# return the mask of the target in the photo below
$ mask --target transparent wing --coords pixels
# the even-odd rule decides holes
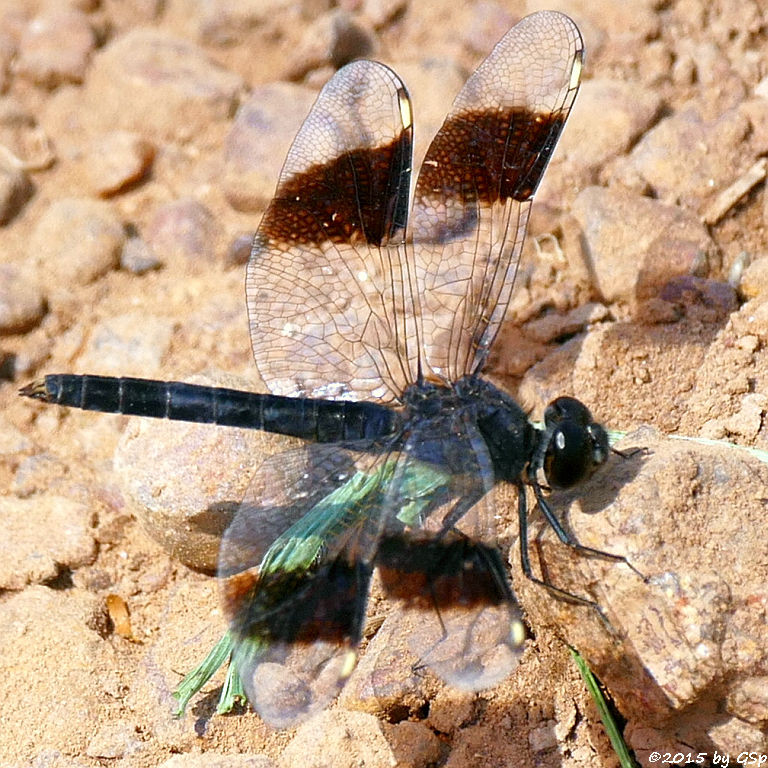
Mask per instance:
[[[238,670],[249,701],[263,719],[278,727],[287,727],[324,707],[336,695],[354,668],[364,619],[375,548],[387,484],[386,448],[370,443],[312,445],[269,458],[259,469],[240,508],[222,541],[219,567],[225,611],[229,619],[234,648],[232,662]]]
[[[253,350],[259,371],[273,394],[391,401],[399,397],[407,385],[415,380],[419,354],[417,315],[413,301],[415,278],[407,261],[404,243],[408,209],[412,151],[411,103],[402,81],[387,67],[372,61],[356,61],[343,68],[326,84],[295,139],[283,167],[275,195],[257,231],[247,272],[246,289]]]
[[[408,640],[419,659],[452,685],[473,690],[490,686],[509,673],[522,652],[523,626],[497,545],[493,516],[493,473],[486,445],[464,409],[449,409],[428,420],[406,426],[407,442],[312,445],[268,459],[258,471],[247,496],[221,544],[220,565],[224,602],[234,646],[233,658],[250,702],[264,719],[279,727],[289,726],[321,709],[337,694],[355,667],[373,567],[378,565],[386,591],[418,615],[418,630]]]
[[[415,188],[412,222],[419,291],[424,318],[425,359],[436,373],[451,382],[482,367],[504,316],[509,300],[523,243],[531,201],[555,147],[577,92],[584,53],[582,39],[576,25],[564,14],[546,11],[529,15],[510,30],[465,84],[427,153]]]
[[[486,444],[466,413],[460,410],[414,425],[395,472],[388,501],[391,511],[377,551],[377,563],[386,592],[403,602],[404,609],[418,615],[411,624],[419,629],[408,637],[411,648],[420,661],[451,685],[466,690],[478,690],[489,687],[507,676],[520,660],[525,635],[520,608],[512,592],[498,545],[494,520],[494,475]]]

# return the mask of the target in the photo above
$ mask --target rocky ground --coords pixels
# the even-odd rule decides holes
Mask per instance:
[[[559,601],[521,576],[517,553],[514,494],[499,493],[499,525],[532,637],[518,670],[495,689],[472,696],[449,690],[394,651],[407,630],[401,616],[374,593],[366,652],[338,704],[293,732],[273,731],[248,710],[214,716],[220,682],[208,685],[181,719],[173,718],[170,692],[223,631],[215,580],[209,576],[222,523],[263,456],[286,448],[286,441],[232,431],[59,410],[16,397],[17,388],[44,372],[82,372],[235,382],[260,389],[250,352],[243,286],[249,239],[270,196],[288,145],[323,82],[348,58],[370,55],[391,65],[407,82],[415,104],[417,156],[439,126],[457,89],[502,34],[523,15],[553,3],[419,0],[11,0],[0,4],[0,654],[0,765],[16,768],[314,766],[613,766],[617,762],[565,645],[578,647],[601,678],[624,719],[626,739],[644,766],[654,751],[673,754],[768,752],[768,558],[765,533],[768,468],[743,449],[681,441],[670,436],[694,436],[765,449],[768,371],[768,201],[764,187],[768,146],[768,14],[760,0],[561,0],[557,7],[578,21],[588,50],[584,83],[560,147],[537,197],[508,325],[495,349],[492,375],[538,417],[553,394],[576,394],[607,426],[632,432],[620,445],[645,449],[617,456],[577,494],[554,494],[551,501],[583,544],[623,555],[634,566],[569,553],[533,516],[534,569],[568,590],[597,599],[607,615]],[[394,695],[383,702],[370,695],[370,676],[385,669]]]

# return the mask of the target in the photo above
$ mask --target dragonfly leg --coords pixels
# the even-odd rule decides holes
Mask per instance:
[[[550,593],[561,599],[573,603],[587,606],[596,611],[602,621],[610,632],[614,634],[615,630],[602,608],[596,601],[575,594],[556,586],[546,579],[542,579],[533,575],[529,555],[529,546],[526,491],[525,486],[521,482],[518,486],[518,502],[519,536],[521,565],[524,575],[532,582],[547,589]],[[566,533],[566,539],[561,539],[564,543],[569,544],[573,543]],[[559,523],[558,527],[565,533]],[[550,520],[549,515],[546,520]],[[557,532],[557,527],[553,526]]]
[[[561,542],[573,549],[584,554],[626,564],[637,576],[647,583],[647,577],[638,570],[625,556],[586,546],[581,544],[563,527],[547,501],[544,497],[541,485],[537,481],[534,473],[529,467],[528,480],[533,489],[538,504],[548,523],[555,532]]]

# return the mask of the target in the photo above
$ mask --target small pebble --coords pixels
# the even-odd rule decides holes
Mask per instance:
[[[24,204],[33,195],[33,186],[27,174],[10,155],[0,152],[0,224],[6,224],[19,212]]]
[[[581,226],[587,251],[599,291],[607,302],[621,300],[635,308],[637,303],[653,297],[674,277],[690,274],[705,275],[716,263],[717,250],[706,229],[692,212],[618,188],[588,187],[581,192],[573,203],[573,215]]]
[[[162,361],[169,348],[173,334],[174,323],[171,319],[144,313],[135,312],[106,318],[95,325],[89,332],[88,341],[76,363],[81,370],[108,375],[123,375],[127,371],[135,371],[146,377],[159,374]]]
[[[148,271],[158,268],[163,265],[161,261],[143,238],[139,237],[130,237],[126,239],[121,255],[120,262],[121,268],[126,270],[135,274],[143,274]]]
[[[92,282],[110,270],[118,267],[125,236],[121,223],[115,215],[110,205],[105,202],[81,198],[63,198],[52,203],[39,219],[32,233],[29,248],[30,259],[39,267],[41,278],[46,279],[53,290],[61,290],[61,286],[70,286],[74,283],[82,285]]]
[[[85,752],[89,757],[110,759],[121,758],[136,751],[141,744],[136,726],[130,723],[118,720],[104,725],[94,734],[88,743]]]
[[[47,452],[33,454],[20,460],[9,489],[14,494],[20,498],[27,498],[37,493],[50,492],[51,488],[59,484],[68,474],[68,468],[63,464],[62,460]]]
[[[17,268],[10,265],[0,265],[0,335],[21,333],[29,330],[39,323],[45,313],[45,300],[39,288],[24,278]]]
[[[396,765],[405,768],[425,768],[438,763],[439,750],[424,750],[424,738],[434,746],[437,740],[432,734],[426,738],[422,731],[414,746],[416,750],[412,757],[422,758],[413,762],[410,750],[403,751],[401,738],[395,739],[393,745],[387,737],[388,727],[374,716],[362,711],[349,711],[334,709],[322,713],[299,726],[293,738],[281,755],[281,764],[285,766],[301,766],[305,768],[327,768],[330,764],[337,768],[391,768]],[[423,756],[425,752],[431,752],[432,758],[426,761]],[[328,759],[329,755],[333,755],[332,763]]]
[[[376,41],[371,31],[361,26],[352,14],[341,9],[335,9],[322,15],[309,25],[299,44],[289,53],[284,73],[284,79],[293,80],[300,80],[311,71],[329,65],[338,68],[357,58],[370,58],[375,54]]]
[[[159,768],[276,768],[276,763],[265,755],[231,754],[224,754],[213,752],[207,752],[200,754],[178,754],[159,765]]]
[[[187,140],[206,133],[214,122],[229,120],[245,83],[241,76],[222,67],[209,59],[202,48],[160,30],[144,28],[136,28],[116,37],[95,59],[89,73],[83,97],[90,124],[105,131],[120,129],[140,132],[144,136],[159,140]]]
[[[293,139],[317,96],[316,92],[303,86],[289,83],[272,83],[256,87],[250,96],[239,108],[226,139],[223,185],[228,202],[237,210],[248,212],[263,211],[273,196],[283,161]]]
[[[557,739],[555,733],[555,725],[554,720],[541,725],[529,732],[529,743],[533,752],[538,753],[556,748],[557,746]]]
[[[467,28],[463,30],[463,41],[475,52],[485,56],[510,28],[513,24],[515,19],[509,10],[493,0],[481,0],[475,3],[470,22]],[[394,4],[391,0],[367,0],[366,7],[373,6],[390,6]],[[377,21],[377,16],[371,16],[371,12],[367,11],[369,16],[377,27],[381,25]]]
[[[425,768],[439,764],[441,759],[448,751],[437,735],[424,723],[405,720],[399,723],[383,725],[386,740],[392,752],[398,759],[398,764],[404,768]]]
[[[384,26],[406,11],[408,4],[407,0],[364,0],[362,9],[362,13],[372,23],[374,27],[379,28]],[[499,39],[499,35],[494,42]]]
[[[85,154],[85,166],[90,185],[93,191],[102,196],[106,197],[121,191],[143,178],[151,168],[155,153],[155,148],[151,143],[135,133],[124,131],[116,131],[102,135],[89,145]]]
[[[762,256],[751,262],[744,270],[738,287],[741,294],[747,299],[752,299],[768,293],[768,257]]]
[[[230,243],[225,256],[225,263],[229,266],[241,266],[248,263],[251,255],[254,237],[253,233],[244,233],[239,235]]]
[[[583,82],[558,150],[559,156],[568,158],[573,167],[581,170],[594,171],[603,167],[606,162],[624,153],[654,122],[662,105],[660,94],[636,84],[616,79],[598,78]],[[595,121],[594,116],[600,114],[602,119]]]
[[[164,21],[184,29],[185,35],[206,46],[227,47],[249,42],[249,35],[255,30],[268,29],[270,34],[283,37],[289,34],[289,29],[297,24],[299,12],[305,20],[312,17],[305,7],[306,2],[298,3],[294,0],[241,0],[222,2],[195,2],[194,11],[188,4],[176,2],[170,3],[165,0],[163,12]]]
[[[20,75],[45,88],[53,89],[66,82],[79,83],[83,81],[88,63],[96,43],[94,34],[87,17],[84,13],[73,8],[52,8],[32,19],[20,39],[16,70]]]
[[[693,109],[689,107],[664,119],[641,138],[629,156],[629,163],[654,191],[657,197],[666,202],[680,202],[696,210],[708,196],[728,186],[738,175],[738,169],[746,169],[751,164],[749,142],[749,120],[737,110],[730,110],[714,121],[706,121]]]
[[[659,298],[684,311],[688,315],[694,314],[701,320],[709,322],[719,322],[724,320],[738,308],[738,298],[735,290],[729,283],[688,275],[680,275],[672,278],[659,292]]]
[[[381,626],[370,640],[365,652],[340,695],[339,704],[346,709],[359,710],[373,713],[383,718],[405,707],[416,713],[429,699],[429,677],[418,670],[420,660],[410,647],[411,638],[417,638],[420,631],[418,611],[409,611],[398,607],[388,613]]]
[[[525,334],[534,341],[540,343],[548,343],[560,338],[566,337],[585,330],[588,325],[607,319],[609,311],[602,304],[588,303],[574,308],[565,314],[551,313],[529,321],[525,326]]]
[[[164,261],[170,258],[179,258],[194,262],[210,261],[214,259],[221,229],[209,209],[197,200],[187,198],[158,206],[146,231],[147,241],[152,250]]]

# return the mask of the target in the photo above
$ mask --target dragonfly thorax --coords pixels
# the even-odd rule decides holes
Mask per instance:
[[[517,481],[534,456],[537,447],[536,432],[524,412],[511,397],[480,377],[469,375],[446,387],[429,383],[414,384],[404,392],[403,400],[405,407],[403,421],[407,432],[408,424],[419,425],[420,435],[430,434],[434,438],[441,434],[445,437],[449,432],[466,434],[474,430],[484,444],[493,467],[495,480]],[[430,422],[434,425],[432,429],[424,427]]]
[[[476,424],[486,443],[493,466],[496,479],[514,482],[518,480],[531,460],[536,449],[536,433],[525,412],[511,397],[483,379],[472,376],[468,376],[458,381],[455,387],[461,398],[472,402],[475,409]]]

